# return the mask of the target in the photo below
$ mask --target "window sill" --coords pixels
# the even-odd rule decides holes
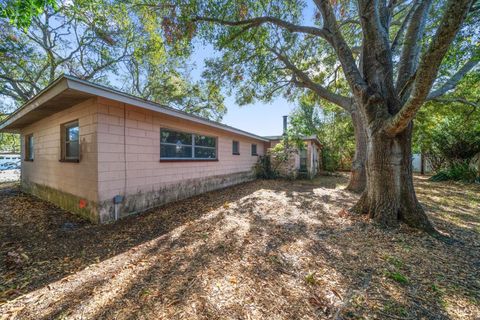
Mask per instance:
[[[160,159],[159,162],[214,162],[219,161],[218,159]]]
[[[252,154],[252,156],[258,156],[258,154]]]
[[[74,163],[78,163],[81,161],[78,159],[60,159],[59,162]]]
[[[33,159],[25,159],[22,161],[27,162],[32,162],[35,160]]]
[[[240,153],[232,153],[232,155],[240,155]]]

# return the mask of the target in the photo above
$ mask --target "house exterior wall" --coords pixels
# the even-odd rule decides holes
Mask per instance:
[[[321,158],[321,150],[319,146],[312,140],[305,140],[305,149],[307,160],[307,173],[308,178],[312,178],[318,174],[320,168]],[[280,176],[294,179],[298,177],[301,165],[300,161],[300,151],[290,153],[289,159],[285,162],[277,166]],[[270,143],[269,148],[275,147],[281,140],[272,140]],[[275,159],[271,159],[273,160],[273,165],[275,165]]]
[[[307,165],[307,169],[309,177],[312,178],[318,174],[320,166],[320,159],[321,155],[320,153],[320,149],[317,144],[316,144],[311,140],[307,142],[307,154],[308,160]]]
[[[98,191],[97,186],[97,155],[96,126],[97,110],[96,99],[90,99],[73,107],[52,115],[24,128],[21,132],[22,156],[21,169],[21,183],[24,190],[44,199],[54,203],[67,210],[75,212],[94,221],[97,214]],[[77,163],[60,162],[61,154],[61,125],[78,119],[79,123],[80,155],[81,161]],[[25,153],[24,136],[33,133],[34,143],[34,161],[24,161]]]
[[[251,138],[174,117],[164,115],[137,107],[102,98],[93,98],[50,116],[24,128],[21,132],[22,150],[22,186],[24,190],[53,203],[65,209],[79,214],[95,222],[111,222],[115,217],[114,197],[120,195],[124,199],[117,206],[117,213],[119,217],[138,212],[172,201],[181,199],[208,191],[254,179],[253,168],[259,157],[251,155],[251,144],[257,144],[257,155],[263,155],[266,148],[264,141]],[[160,128],[165,128],[217,137],[217,153],[218,161],[160,161]],[[75,120],[79,120],[80,150],[80,159],[79,163],[61,162],[61,125]],[[25,155],[24,136],[34,134],[34,161],[23,160]],[[232,155],[232,140],[240,141],[240,155]]]
[[[113,220],[115,216],[115,207],[112,199],[119,194],[125,198],[117,207],[117,215],[122,216],[145,210],[165,203],[242,182],[254,179],[253,168],[259,157],[251,155],[251,143],[257,144],[257,155],[263,155],[265,148],[264,141],[250,138],[178,118],[165,115],[131,105],[127,105],[98,97],[98,121],[97,128],[98,150],[98,196],[100,221],[104,222]],[[160,161],[160,128],[165,128],[217,137],[217,153],[218,161]],[[240,155],[232,155],[232,140],[240,141]]]

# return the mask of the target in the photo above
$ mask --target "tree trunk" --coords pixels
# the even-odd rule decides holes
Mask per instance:
[[[365,164],[367,155],[367,138],[366,133],[360,113],[357,111],[353,111],[351,114],[354,129],[355,141],[355,153],[352,165],[350,179],[349,183],[346,189],[355,192],[360,193],[364,191],[367,183]]]
[[[367,187],[353,210],[359,213],[367,214],[380,225],[386,227],[396,227],[400,220],[413,227],[419,228],[431,233],[435,232],[423,209],[417,200],[413,184],[411,153],[412,124],[406,130],[392,138],[381,132],[377,132],[372,128],[368,127],[367,156],[366,168],[367,178]]]

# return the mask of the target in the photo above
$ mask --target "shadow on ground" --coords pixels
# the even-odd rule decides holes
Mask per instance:
[[[419,195],[436,227],[460,241],[452,245],[448,245],[407,227],[392,231],[378,229],[363,217],[353,217],[344,210],[352,205],[357,196],[342,189],[347,181],[345,176],[317,178],[313,181],[256,181],[181,201],[111,225],[96,226],[78,220],[59,209],[22,193],[10,185],[0,190],[2,241],[1,254],[6,257],[10,251],[18,254],[18,265],[13,261],[1,266],[4,304],[0,306],[0,313],[12,318],[49,319],[53,318],[114,319],[305,319],[316,318],[357,319],[364,317],[403,319],[474,319],[479,313],[480,203],[478,186],[429,182],[422,178],[415,178]]]

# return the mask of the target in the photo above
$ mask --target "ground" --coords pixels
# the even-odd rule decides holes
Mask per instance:
[[[346,210],[358,196],[344,190],[347,176],[320,176],[312,181],[255,181],[181,201],[108,225],[92,225],[40,200],[20,192],[15,184],[0,184],[0,255],[0,319],[298,319],[479,319],[480,312],[480,186],[455,183],[434,183],[417,176],[415,181],[420,199],[438,230],[452,239],[450,244],[402,225],[398,230],[382,230],[362,217],[351,216]]]
[[[20,169],[14,169],[10,170],[0,170],[0,183],[7,182],[15,181],[19,179],[20,175]]]

